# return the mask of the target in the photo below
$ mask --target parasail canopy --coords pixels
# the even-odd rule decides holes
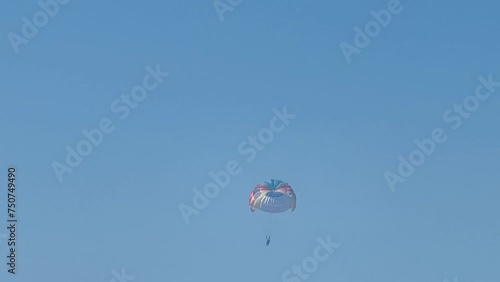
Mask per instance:
[[[296,196],[292,188],[287,183],[280,180],[273,179],[270,181],[266,181],[256,186],[250,194],[249,201],[250,210],[253,212],[257,209],[270,213],[279,213],[284,212],[290,209],[294,211],[296,207]]]

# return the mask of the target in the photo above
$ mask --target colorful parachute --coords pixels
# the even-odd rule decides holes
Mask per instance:
[[[250,209],[253,212],[257,209],[270,213],[279,213],[284,212],[290,209],[294,211],[296,207],[296,196],[292,188],[286,183],[280,180],[272,180],[268,182],[267,181],[260,184],[255,187],[250,195],[249,199],[249,203]]]

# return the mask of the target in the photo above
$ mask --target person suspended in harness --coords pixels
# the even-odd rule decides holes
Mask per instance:
[[[266,235],[266,241],[267,239],[266,244],[267,247],[270,243],[270,239],[271,239],[270,235],[268,235],[270,236]]]

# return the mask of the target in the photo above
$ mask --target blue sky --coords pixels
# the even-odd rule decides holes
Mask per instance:
[[[441,281],[458,277],[459,281],[499,281],[500,244],[499,199],[500,134],[497,127],[500,87],[455,130],[443,118],[443,113],[475,92],[480,75],[500,82],[498,1],[440,3],[435,1],[401,1],[402,10],[348,63],[339,46],[343,42],[354,45],[355,26],[362,28],[373,19],[369,11],[387,9],[389,1],[243,1],[220,19],[211,1],[69,1],[16,53],[8,37],[11,32],[22,36],[23,16],[30,20],[42,8],[34,1],[3,1],[0,5],[0,31],[4,36],[0,43],[0,114],[1,126],[0,167],[0,219],[6,223],[6,169],[12,164],[18,169],[18,263],[16,276],[6,273],[6,240],[0,236],[0,280],[5,281],[113,281],[112,271],[123,269],[137,281],[282,281],[282,274],[313,254],[319,239],[329,237],[341,246],[309,276],[308,281]],[[248,196],[255,184],[273,178],[287,181],[297,193],[297,210],[271,217],[248,211]],[[202,189],[210,180],[209,172],[222,171],[230,160],[238,162],[242,171],[187,225],[179,210],[180,203],[192,204],[193,188]],[[413,140],[430,138],[434,128],[442,128],[448,138],[392,192],[383,174],[387,171],[397,172],[399,155],[406,158],[417,148]],[[66,145],[75,148],[84,137],[81,130],[93,130],[107,117],[115,127],[60,183],[51,163],[65,163]],[[284,109],[296,116],[251,162],[238,152],[238,145],[268,126],[275,109]],[[110,108],[113,101],[142,83],[149,66],[170,74],[123,120]],[[265,230],[273,224],[271,246],[265,247]]]

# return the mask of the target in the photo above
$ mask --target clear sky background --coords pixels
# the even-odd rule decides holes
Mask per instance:
[[[500,165],[500,87],[455,130],[443,118],[444,112],[474,93],[480,75],[500,81],[499,1],[401,1],[402,11],[348,63],[338,45],[342,42],[354,44],[355,26],[363,28],[372,18],[369,11],[386,9],[388,1],[244,1],[220,20],[211,1],[93,1],[70,1],[15,54],[7,36],[10,32],[21,34],[22,17],[30,18],[41,9],[35,1],[1,1],[0,6],[0,121],[0,226],[6,225],[6,172],[9,164],[17,167],[18,231],[18,275],[7,274],[5,228],[0,233],[0,281],[103,282],[113,281],[112,271],[123,269],[137,281],[197,282],[202,281],[280,281],[283,273],[313,254],[318,236],[342,245],[310,275],[308,281],[437,282],[458,277],[458,282],[500,281],[499,169]],[[249,212],[248,196],[255,184],[273,178],[288,181],[298,196],[297,210],[274,216],[271,246],[265,247],[266,215]],[[384,177],[385,171],[397,172],[399,154],[406,158],[416,147],[413,140],[429,138],[434,128],[442,128],[449,138],[392,193]],[[193,188],[201,189],[210,181],[209,172],[223,170],[230,159],[239,162],[242,171],[187,225],[178,210],[181,203],[192,204]],[[60,183],[51,165],[54,161],[65,163],[66,146],[75,147],[84,137],[80,131],[96,128],[102,118],[109,118],[116,127],[71,173],[66,173]],[[148,65],[171,74],[123,121],[110,108],[111,102],[141,83]],[[296,116],[250,163],[237,150],[238,145],[268,126],[274,110],[285,107]]]

